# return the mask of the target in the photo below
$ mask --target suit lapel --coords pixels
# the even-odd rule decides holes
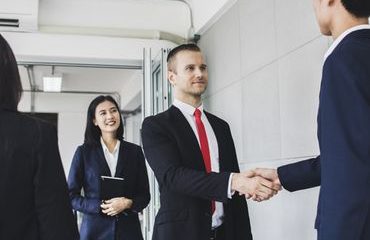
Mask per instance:
[[[182,139],[181,142],[185,143],[182,147],[181,145],[180,148],[185,147],[188,155],[191,156],[185,160],[189,161],[191,161],[194,163],[190,165],[197,167],[195,168],[205,170],[205,166],[204,164],[202,155],[198,141],[194,133],[194,132],[189,123],[185,117],[182,113],[177,107],[171,106],[169,110],[169,111],[172,116],[174,125],[175,125],[175,130]]]
[[[215,134],[217,142],[219,155],[219,171],[222,172],[226,170],[225,167],[224,157],[224,153],[225,151],[223,149],[224,146],[223,141],[229,141],[229,139],[226,139],[223,135],[220,127],[217,123],[217,122],[211,114],[205,111],[204,112]]]
[[[95,148],[97,159],[97,160],[102,177],[103,176],[111,176],[111,173],[107,162],[105,158],[101,144],[100,144]]]
[[[127,150],[125,141],[121,141],[117,162],[115,177],[123,177],[125,176],[124,171],[127,169],[131,169],[127,166],[129,163],[128,159],[130,158],[128,154],[129,154],[129,152],[125,150]]]

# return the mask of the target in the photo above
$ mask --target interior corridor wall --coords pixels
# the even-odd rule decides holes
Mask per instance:
[[[48,93],[37,93],[35,99],[35,112],[46,113],[58,113],[58,139],[59,149],[65,173],[68,176],[70,165],[76,148],[83,143],[86,123],[87,109],[90,103],[97,95],[81,94],[70,94]],[[31,95],[29,92],[25,92],[22,97],[18,110],[22,112],[31,112]]]
[[[316,156],[319,152],[316,134],[316,118],[323,57],[330,43],[329,39],[321,36],[316,23],[311,0],[239,0],[209,29],[201,36],[200,45],[205,54],[209,70],[209,87],[206,94],[205,103],[208,110],[229,121],[236,146],[241,170],[257,167],[266,167],[275,168],[281,165]],[[252,229],[255,240],[309,240],[316,239],[316,232],[314,228],[318,194],[318,188],[290,193],[284,190],[271,200],[261,203],[256,203],[248,200]]]
[[[124,138],[125,140],[138,145],[141,145],[141,137],[140,132],[142,120],[142,116],[141,112],[130,116],[125,119],[124,132]]]

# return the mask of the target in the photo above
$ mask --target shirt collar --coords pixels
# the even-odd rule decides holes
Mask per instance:
[[[106,152],[110,153],[101,136],[100,140],[102,147],[104,151],[105,152]],[[118,150],[120,146],[120,140],[117,140],[116,146],[115,147],[112,153],[110,154],[115,154]]]
[[[176,107],[181,110],[181,112],[188,114],[192,116],[193,116],[196,108],[195,108],[192,106],[177,99],[174,99],[173,104]],[[203,103],[201,103],[201,104],[198,108],[203,114]]]
[[[345,31],[335,40],[327,51],[324,57],[324,63],[326,60],[334,50],[345,37],[349,34],[355,31],[365,29],[370,29],[370,25],[368,24],[361,24],[363,25],[358,25],[348,29]]]

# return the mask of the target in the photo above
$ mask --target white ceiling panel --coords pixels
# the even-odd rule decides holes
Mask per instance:
[[[99,68],[66,67],[54,67],[54,74],[62,74],[63,78],[62,87],[62,91],[82,91],[105,92],[120,92],[124,89],[125,84],[138,74],[142,74],[140,70],[121,69]],[[40,91],[43,89],[43,82],[42,77],[46,75],[51,75],[52,67],[48,66],[33,66],[33,75],[36,85]],[[31,90],[27,69],[23,66],[19,67],[23,88],[26,90]]]
[[[39,19],[40,30],[45,29],[48,31],[53,31],[53,29],[67,31],[69,30],[76,34],[76,28],[82,34],[87,33],[94,34],[113,34],[115,29],[117,35],[134,34],[132,35],[148,34],[147,31],[154,31],[170,33],[183,38],[187,38],[191,23],[190,18],[190,10],[187,4],[181,1],[169,0],[103,0],[66,0],[62,1],[58,0],[40,0]],[[155,37],[153,33],[151,37]]]

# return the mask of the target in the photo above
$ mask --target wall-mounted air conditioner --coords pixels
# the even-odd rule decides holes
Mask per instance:
[[[38,8],[39,0],[0,0],[0,31],[12,31],[29,32],[33,32],[38,30]]]

